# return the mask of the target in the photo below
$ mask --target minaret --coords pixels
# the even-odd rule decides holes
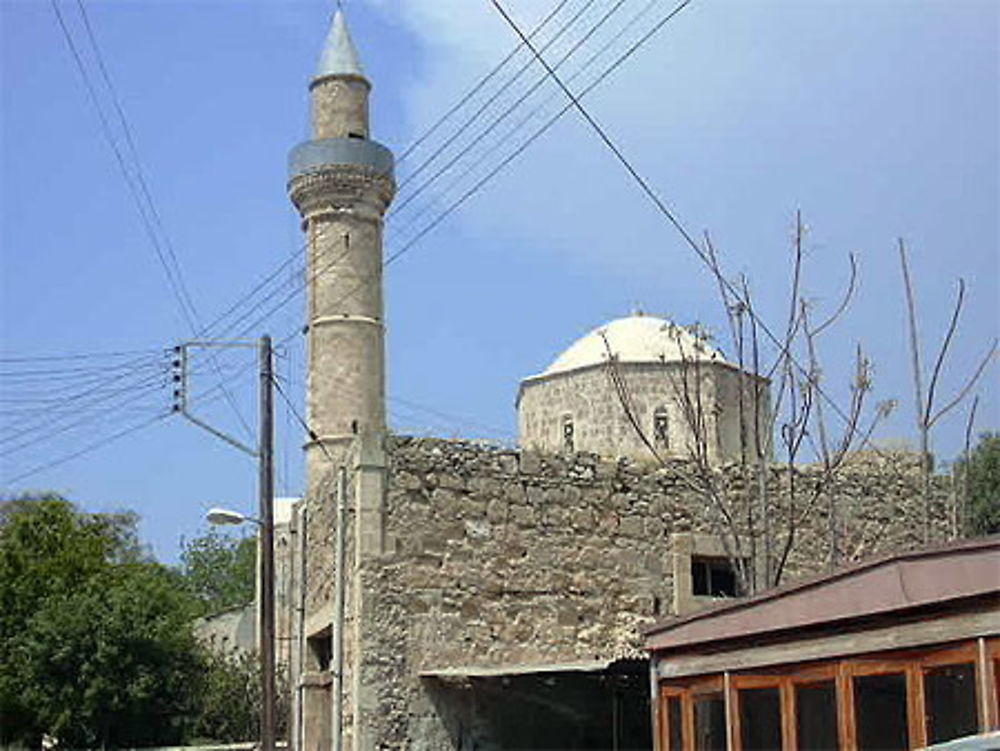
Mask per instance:
[[[315,493],[331,471],[330,456],[339,465],[357,435],[379,440],[385,430],[384,384],[385,380],[382,269],[383,217],[395,193],[393,155],[387,148],[369,139],[369,81],[365,76],[341,10],[336,11],[316,73],[311,82],[312,139],[292,149],[289,160],[289,195],[302,217],[308,241],[308,421],[314,435],[307,447],[308,492]]]

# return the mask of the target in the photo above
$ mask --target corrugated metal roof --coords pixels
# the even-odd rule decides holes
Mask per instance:
[[[659,624],[646,631],[646,647],[651,651],[681,649],[723,641],[758,637],[763,634],[844,622],[948,603],[963,599],[1000,593],[1000,536],[954,544],[944,548],[919,551],[874,561],[834,574],[724,605],[687,617]]]

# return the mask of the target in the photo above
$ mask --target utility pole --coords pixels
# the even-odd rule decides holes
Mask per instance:
[[[260,380],[259,489],[261,529],[261,588],[259,624],[261,659],[262,703],[260,718],[261,751],[275,751],[276,738],[275,629],[273,496],[274,492],[273,471],[273,378],[272,345],[271,338],[266,335],[261,338],[259,345]]]
[[[259,721],[260,751],[276,751],[277,708],[275,641],[274,538],[273,503],[274,497],[274,467],[273,349],[271,337],[264,334],[256,344],[246,341],[234,342],[193,341],[175,346],[173,366],[174,398],[173,410],[194,424],[234,447],[258,459],[259,510],[257,519],[233,513],[219,521],[208,518],[213,523],[238,523],[249,520],[258,524],[260,531],[258,564],[259,592],[257,629],[261,676],[261,704]],[[250,347],[257,346],[259,361],[259,426],[258,445],[256,451],[191,413],[188,397],[188,349],[194,347]]]

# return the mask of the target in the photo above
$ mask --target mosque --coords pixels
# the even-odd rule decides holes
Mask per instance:
[[[520,448],[501,449],[454,441],[390,435],[386,427],[382,247],[383,219],[395,193],[393,153],[371,138],[368,103],[371,87],[341,11],[337,11],[309,89],[313,138],[291,150],[288,193],[300,214],[308,242],[308,417],[312,437],[305,449],[308,491],[291,513],[284,565],[291,573],[282,620],[290,648],[292,723],[290,746],[296,749],[652,749],[648,665],[640,631],[662,618],[691,611],[719,597],[739,595],[712,506],[693,489],[684,464],[694,443],[721,473],[738,464],[747,442],[763,440],[744,417],[747,403],[766,415],[768,382],[744,373],[695,332],[658,317],[636,314],[604,324],[578,340],[541,372],[521,381],[517,402]],[[883,480],[860,468],[842,491],[857,501],[857,482],[882,499],[879,514],[894,520],[872,532],[869,505],[854,503],[848,524],[867,554],[913,541],[903,507],[911,493],[896,477]],[[826,520],[800,532],[789,562],[795,576],[821,567]]]

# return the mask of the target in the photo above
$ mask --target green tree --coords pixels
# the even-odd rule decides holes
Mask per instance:
[[[234,651],[227,653],[206,651],[203,656],[203,666],[197,710],[192,722],[192,742],[201,744],[240,742],[258,738],[259,719],[262,699],[259,656],[255,653]],[[277,729],[278,737],[287,737],[289,722],[289,689],[286,671],[279,671],[277,685],[278,696]]]
[[[56,495],[20,498],[0,504],[0,744],[18,742],[37,747],[43,734],[54,735],[64,747],[119,747],[183,742],[196,702],[202,661],[190,627],[196,604],[177,573],[143,555],[137,541],[135,515],[84,514]]]
[[[967,530],[969,535],[976,536],[1000,533],[1000,433],[987,432],[982,434],[976,447],[970,452],[968,458],[957,461],[957,473],[965,498],[967,513]]]
[[[181,558],[181,571],[187,587],[201,605],[201,615],[214,615],[232,608],[245,605],[253,601],[255,594],[256,538],[233,538],[222,535],[213,529],[206,534],[184,543]]]

